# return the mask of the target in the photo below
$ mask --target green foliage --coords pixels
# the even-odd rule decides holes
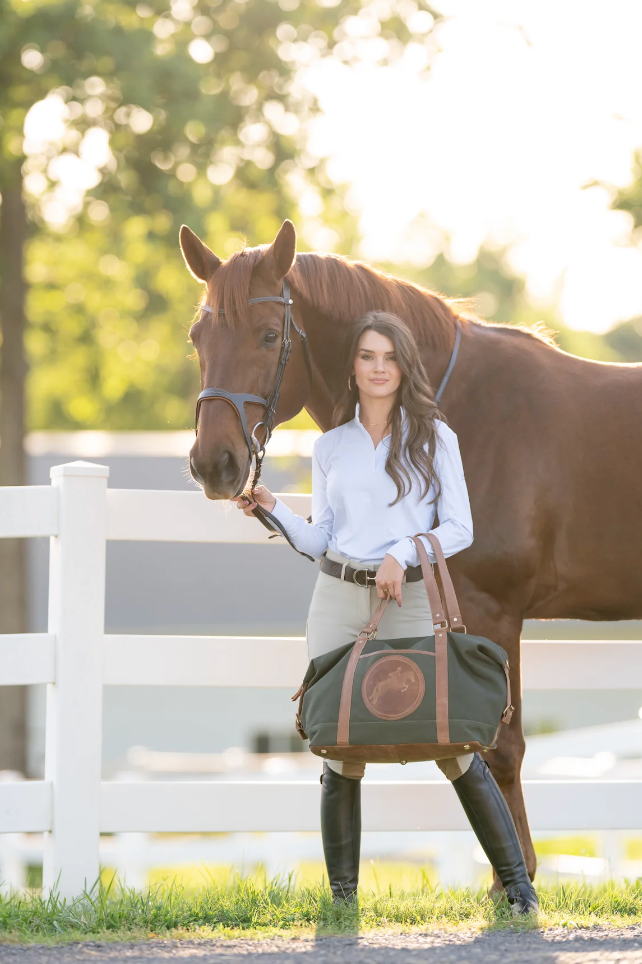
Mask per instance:
[[[613,204],[613,209],[626,211],[631,215],[633,222],[633,230],[634,240],[639,238],[642,233],[642,189],[642,151],[638,151],[634,157],[632,182],[626,187],[616,192]]]
[[[306,0],[147,0],[136,5],[128,0],[0,0],[0,192],[23,180],[32,234],[26,255],[26,276],[30,283],[28,348],[32,371],[29,383],[29,421],[32,428],[181,428],[190,423],[197,376],[187,357],[185,334],[200,289],[183,268],[177,246],[178,227],[185,221],[224,258],[244,243],[263,243],[272,239],[285,216],[299,219],[299,204],[306,210],[302,246],[353,248],[357,231],[321,161],[306,149],[306,126],[317,106],[297,79],[297,69],[335,52],[347,63],[358,57],[361,32],[349,26],[361,13],[361,0],[339,0],[333,7]],[[427,5],[419,22],[407,4],[394,2],[366,15],[372,35],[380,34],[379,60],[395,58],[410,38],[423,43],[433,21]],[[58,136],[41,139],[30,109],[45,98],[60,120]],[[102,147],[103,156],[95,162],[94,179],[80,164]]]
[[[543,926],[628,926],[642,923],[642,886],[639,882],[622,885],[562,884],[538,888],[541,910],[538,923],[531,919],[515,922],[504,897],[489,901],[484,892],[461,889],[444,891],[427,885],[416,891],[394,890],[362,892],[358,907],[333,907],[329,890],[320,885],[297,888],[293,879],[278,879],[262,884],[253,879],[240,879],[228,884],[212,884],[191,892],[175,884],[164,884],[143,892],[116,886],[101,887],[73,902],[37,895],[0,897],[0,942],[12,941],[75,940],[100,937],[111,941],[150,937],[249,936],[258,933],[351,933],[379,928],[488,929]]]
[[[185,428],[189,424],[191,399],[198,389],[198,365],[189,359],[191,349],[186,340],[191,305],[200,292],[185,270],[180,256],[168,261],[163,241],[169,218],[160,213],[154,216],[136,216],[126,219],[116,240],[95,227],[87,227],[83,235],[64,239],[65,257],[56,260],[56,246],[46,237],[35,237],[29,248],[27,276],[34,281],[29,298],[30,325],[26,338],[32,365],[29,391],[32,424],[38,427],[172,428]]]

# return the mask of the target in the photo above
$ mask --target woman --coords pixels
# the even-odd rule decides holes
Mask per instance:
[[[275,515],[297,549],[322,560],[309,612],[307,634],[310,659],[354,641],[382,598],[391,600],[378,629],[383,639],[429,635],[433,625],[416,549],[409,536],[430,530],[437,514],[440,524],[433,530],[448,558],[473,542],[473,526],[457,437],[440,418],[412,333],[399,318],[381,311],[370,311],[354,325],[347,339],[343,394],[335,411],[335,427],[317,440],[312,456],[312,524],[293,513],[262,485],[254,490],[254,502],[237,498],[237,506],[249,514],[257,503]],[[485,853],[500,878],[515,914],[537,911],[537,897],[529,879],[517,834],[508,807],[486,763],[477,753],[436,762],[455,789]],[[357,890],[360,846],[360,784],[365,764],[325,761],[322,778],[321,827],[330,886],[336,900],[353,899]],[[431,563],[436,560],[430,543],[423,538]]]

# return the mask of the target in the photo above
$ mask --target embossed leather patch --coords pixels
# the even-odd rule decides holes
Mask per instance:
[[[424,696],[425,690],[424,676],[415,662],[404,656],[391,654],[376,661],[365,674],[361,688],[363,703],[373,715],[381,719],[390,720],[402,719],[414,712],[420,704]]]

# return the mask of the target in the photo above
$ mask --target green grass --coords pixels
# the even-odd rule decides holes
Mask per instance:
[[[541,913],[539,921],[514,922],[504,899],[488,900],[484,891],[456,890],[445,891],[432,887],[426,877],[424,886],[413,891],[392,888],[380,891],[363,889],[358,908],[337,908],[332,905],[328,890],[321,885],[297,887],[293,879],[261,882],[255,878],[242,878],[222,883],[213,882],[195,891],[174,883],[157,885],[142,893],[115,885],[99,887],[72,903],[53,897],[44,899],[36,893],[0,898],[0,942],[43,942],[90,939],[113,941],[176,937],[180,938],[273,936],[294,937],[321,933],[348,934],[377,930],[472,930],[561,926],[574,927],[621,927],[642,923],[642,883],[594,886],[567,883],[540,889]]]

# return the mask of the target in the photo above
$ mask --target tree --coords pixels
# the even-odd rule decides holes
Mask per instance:
[[[122,0],[0,0],[0,323],[2,327],[0,434],[0,484],[25,484],[23,442],[26,418],[41,426],[120,427],[185,425],[190,395],[180,321],[194,294],[176,259],[175,240],[178,225],[185,220],[222,253],[229,238],[263,240],[301,203],[333,226],[336,239],[351,242],[356,233],[318,158],[306,151],[305,125],[316,106],[296,78],[298,69],[316,58],[334,53],[350,63],[367,44],[380,61],[397,56],[406,41],[425,42],[437,15],[409,0],[362,8],[359,0],[278,0],[151,0],[134,5]],[[18,632],[26,628],[24,560],[19,542],[0,541],[0,630]],[[0,767],[24,768],[24,741],[20,734],[24,694],[4,692],[0,710]],[[30,416],[25,415],[25,343],[37,377],[31,380]]]

